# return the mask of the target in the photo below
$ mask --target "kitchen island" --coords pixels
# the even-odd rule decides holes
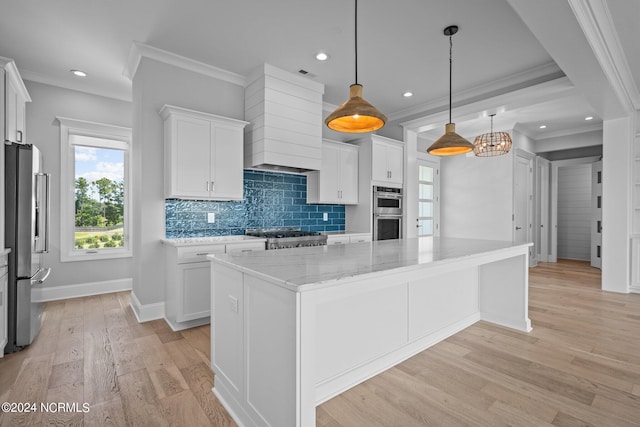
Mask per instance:
[[[240,426],[314,426],[317,405],[477,322],[483,320],[527,332],[531,330],[528,309],[528,244],[497,241],[424,237],[420,238],[357,243],[346,245],[287,249],[243,254],[211,255],[212,367],[215,374],[214,392]]]

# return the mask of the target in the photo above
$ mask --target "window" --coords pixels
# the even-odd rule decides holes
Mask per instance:
[[[418,161],[418,236],[431,236],[436,234],[437,227],[436,218],[437,206],[436,204],[438,199],[437,194],[436,179],[438,171],[435,165],[424,161]]]
[[[61,262],[126,257],[131,256],[129,209],[130,205],[130,184],[129,159],[131,132],[128,128],[58,117],[61,127],[61,228]]]

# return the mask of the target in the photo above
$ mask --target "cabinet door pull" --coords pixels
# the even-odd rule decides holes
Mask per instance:
[[[206,253],[197,253],[196,256],[205,256],[209,254],[205,252]]]
[[[16,142],[22,142],[23,134],[24,133],[20,130],[16,130]]]
[[[215,192],[215,181],[211,181],[211,192]]]
[[[209,192],[210,190],[210,183],[208,180],[206,183],[206,191]]]

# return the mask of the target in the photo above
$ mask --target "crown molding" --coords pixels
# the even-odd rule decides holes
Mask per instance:
[[[503,113],[527,106],[543,102],[554,97],[564,96],[576,90],[567,76],[559,78],[491,97],[482,98],[478,101],[474,101],[452,108],[457,123],[479,118],[482,111],[499,111]],[[438,110],[430,114],[414,119],[399,123],[403,128],[420,133],[442,126],[449,118],[448,106],[441,105]]]
[[[91,85],[71,82],[64,78],[47,75],[23,69],[22,72],[22,76],[25,80],[76,91],[104,97],[128,102],[132,101],[131,91],[130,90],[126,93],[118,92],[120,91],[109,90]]]
[[[129,54],[126,66],[122,74],[132,81],[136,73],[140,63],[143,57],[207,76],[220,80],[244,87],[246,83],[246,77],[242,75],[235,73],[198,61],[167,51],[139,42],[133,41]]]
[[[455,103],[459,106],[479,99],[492,97],[507,92],[511,92],[547,81],[554,80],[566,76],[555,62],[551,61],[518,73],[513,74],[472,88],[456,92],[455,96],[459,100]],[[449,95],[445,96],[428,102],[387,114],[389,121],[401,120],[408,117],[415,116],[431,111],[441,109],[445,105],[448,109]]]
[[[620,101],[629,108],[635,110],[640,110],[640,93],[634,79],[623,49],[606,0],[569,0],[569,4],[597,59]]]

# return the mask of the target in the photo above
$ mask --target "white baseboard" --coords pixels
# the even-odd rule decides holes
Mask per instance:
[[[130,301],[131,299],[130,305],[139,323],[141,323],[153,320],[160,319],[164,318],[164,302],[143,305],[135,295],[134,291],[131,292]]]
[[[195,327],[207,324],[210,324],[210,317],[208,316],[204,318],[183,322],[175,322],[169,318],[165,314],[164,319],[173,331],[176,332],[186,329]]]
[[[640,293],[640,286],[630,286],[629,289],[630,293]]]
[[[124,291],[132,289],[132,278],[122,279],[88,283],[69,285],[45,287],[32,287],[32,300],[35,302],[42,302],[66,299],[96,295]]]

